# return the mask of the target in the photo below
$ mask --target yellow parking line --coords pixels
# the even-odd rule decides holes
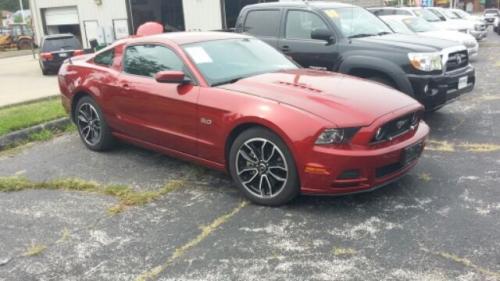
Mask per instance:
[[[500,151],[500,144],[482,143],[460,143],[456,144],[445,141],[429,140],[427,143],[426,150],[432,151],[447,152],[454,152],[458,150],[463,150],[469,152],[476,152],[480,153],[485,152],[493,152]]]

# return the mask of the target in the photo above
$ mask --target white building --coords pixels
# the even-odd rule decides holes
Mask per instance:
[[[147,21],[154,21],[164,24],[166,31],[178,31],[182,30],[191,31],[217,30],[234,27],[237,17],[242,7],[261,2],[270,2],[278,0],[30,0],[30,7],[32,11],[33,26],[35,33],[35,42],[39,42],[41,35],[61,33],[72,33],[82,40],[84,47],[89,48],[89,40],[96,39],[102,44],[109,43],[134,33],[138,26]],[[340,0],[340,1],[366,5],[382,5],[382,0]]]

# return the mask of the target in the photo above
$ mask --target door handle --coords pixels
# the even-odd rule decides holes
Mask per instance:
[[[289,52],[290,51],[290,47],[287,45],[285,45],[281,47],[282,52]]]
[[[122,88],[128,89],[129,87],[130,86],[126,83],[123,83],[122,86]]]

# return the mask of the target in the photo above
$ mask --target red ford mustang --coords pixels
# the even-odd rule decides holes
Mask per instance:
[[[421,120],[423,108],[417,101],[393,89],[360,79],[338,74],[301,68],[271,47],[252,37],[228,33],[170,33],[120,41],[94,55],[80,56],[66,61],[59,72],[59,81],[63,104],[75,122],[82,140],[89,149],[101,151],[110,148],[116,138],[230,173],[237,185],[248,198],[259,204],[276,205],[288,202],[300,192],[310,194],[345,194],[372,190],[399,178],[415,165],[423,149],[430,128]]]

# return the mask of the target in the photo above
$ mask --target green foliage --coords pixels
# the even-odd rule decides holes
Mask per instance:
[[[5,10],[13,12],[20,10],[19,1],[20,0],[0,0],[0,10]],[[23,0],[23,8],[26,9],[24,10],[29,9],[29,0]]]

